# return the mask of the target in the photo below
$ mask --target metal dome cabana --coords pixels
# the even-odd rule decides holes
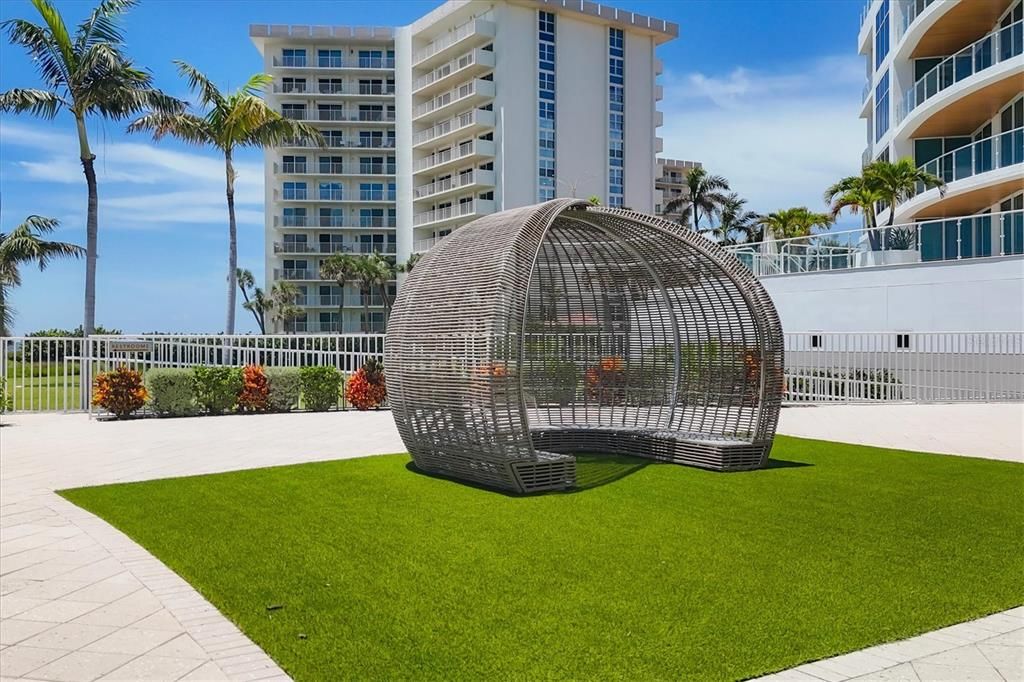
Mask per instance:
[[[740,262],[711,242],[668,221],[625,210],[595,207],[577,200],[561,199],[482,217],[447,236],[418,262],[400,291],[388,327],[386,353],[389,399],[400,435],[419,469],[518,492],[572,488],[575,483],[575,453],[619,453],[718,470],[762,468],[768,459],[782,398],[783,337],[777,314],[764,288]]]

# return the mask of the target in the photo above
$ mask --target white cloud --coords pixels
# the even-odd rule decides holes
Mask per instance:
[[[665,140],[664,156],[700,161],[710,172],[726,176],[735,190],[748,199],[752,209],[763,213],[795,204],[823,210],[822,190],[841,176],[857,173],[865,140],[865,123],[858,118],[864,65],[859,58],[831,57],[786,70],[767,72],[740,67],[725,75],[665,73],[665,100],[660,104],[666,119],[660,133]]]
[[[96,170],[103,197],[102,206],[104,226],[119,229],[151,229],[177,224],[222,223],[227,219],[224,158],[212,150],[184,151],[158,147],[153,142],[106,141],[103,135],[92,135],[93,152],[97,155]],[[14,170],[7,175],[10,179],[64,185],[84,185],[75,136],[62,132],[55,132],[21,124],[6,122],[0,130],[1,142],[11,150],[5,156],[16,159],[8,167]],[[239,224],[263,225],[263,185],[264,175],[262,162],[239,160],[234,163],[236,174],[235,197]],[[81,210],[81,198],[62,188],[53,192],[54,203],[64,206],[70,214]],[[139,193],[140,185],[148,189]]]

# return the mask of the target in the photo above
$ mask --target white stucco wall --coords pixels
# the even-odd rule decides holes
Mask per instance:
[[[655,158],[654,140],[655,136],[654,119],[655,106],[654,93],[654,44],[649,36],[626,31],[625,36],[625,167],[624,205],[638,211],[652,214],[654,203],[654,165],[651,160]]]
[[[814,331],[1024,331],[1024,259],[1018,256],[974,261],[969,260],[820,273],[766,277],[762,281],[777,306],[785,332]]]
[[[497,123],[495,133],[497,156],[494,162],[498,185],[495,190],[496,210],[505,209],[536,203],[537,95],[537,43],[536,12],[530,8],[501,3],[494,8],[494,18],[496,25],[494,78],[496,90],[493,104]]]
[[[572,196],[572,186],[576,185],[576,197],[585,199],[596,194],[605,203],[607,198],[608,152],[608,27],[600,24],[569,19],[566,15],[559,15],[556,36],[556,139],[557,173],[556,196],[567,197]]]

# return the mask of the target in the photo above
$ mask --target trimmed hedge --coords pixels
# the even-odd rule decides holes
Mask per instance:
[[[149,403],[154,412],[162,416],[189,416],[197,414],[199,410],[195,397],[195,376],[192,369],[180,368],[152,368],[146,371],[144,379],[149,395]]]
[[[236,406],[238,397],[243,387],[242,369],[238,367],[221,367],[197,366],[193,368],[196,400],[200,406],[210,414],[221,414],[231,410]]]
[[[308,366],[300,368],[302,398],[304,406],[311,411],[325,411],[337,405],[339,396],[342,379],[341,374],[335,366]]]
[[[290,367],[277,368],[273,367],[265,367],[263,371],[267,380],[269,392],[268,399],[269,410],[276,412],[287,412],[298,407],[299,403],[301,384],[300,368]]]

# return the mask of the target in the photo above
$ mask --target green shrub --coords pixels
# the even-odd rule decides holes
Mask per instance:
[[[324,411],[337,404],[341,385],[341,374],[335,366],[307,366],[300,369],[302,395],[304,406],[308,409],[314,411]]]
[[[264,372],[267,380],[269,392],[268,403],[270,411],[281,412],[286,412],[298,407],[301,385],[300,368],[287,367],[283,368],[265,367]]]
[[[197,366],[193,368],[195,384],[195,395],[197,403],[210,414],[220,414],[230,410],[235,407],[238,395],[243,387],[242,370],[237,367],[217,367]]]
[[[195,378],[193,370],[186,368],[152,368],[146,371],[144,379],[147,390],[149,394],[150,406],[159,416],[189,416],[198,413],[198,407],[196,403]]]

